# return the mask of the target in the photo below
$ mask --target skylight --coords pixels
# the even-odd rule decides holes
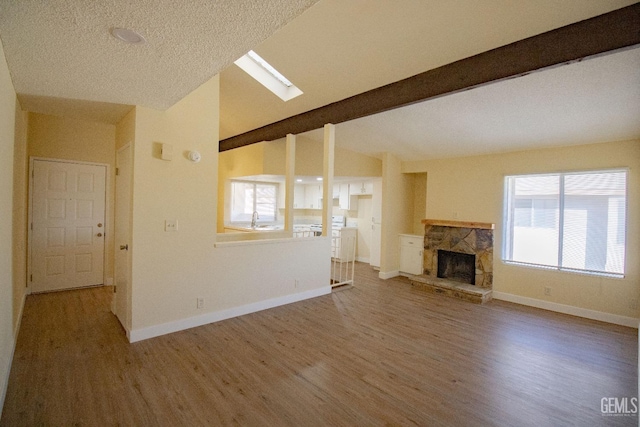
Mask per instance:
[[[294,85],[289,80],[255,52],[251,50],[245,55],[236,61],[235,64],[276,95],[286,102],[304,93]]]
[[[283,75],[279,72],[265,60],[252,50],[250,50],[246,55],[250,58],[272,75],[272,76],[278,80],[283,84],[289,88],[294,85]]]

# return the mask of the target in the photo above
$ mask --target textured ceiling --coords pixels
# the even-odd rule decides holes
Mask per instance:
[[[47,99],[52,101],[48,108],[53,109],[60,98],[98,102],[104,110],[106,103],[145,106],[162,110],[169,107],[268,37],[276,30],[301,13],[318,0],[188,0],[109,0],[101,1],[67,0],[48,1],[36,0],[1,0],[0,5],[0,35],[14,85],[24,109],[33,110],[47,105]],[[148,42],[141,45],[129,45],[111,36],[110,29],[114,27],[131,28],[143,35]]]

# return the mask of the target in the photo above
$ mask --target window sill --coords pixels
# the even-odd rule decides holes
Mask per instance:
[[[545,270],[565,273],[591,276],[611,278],[616,279],[623,279],[625,278],[624,274],[616,273],[610,273],[576,269],[564,268],[560,267],[535,264],[506,260],[501,260],[504,264],[521,267]]]

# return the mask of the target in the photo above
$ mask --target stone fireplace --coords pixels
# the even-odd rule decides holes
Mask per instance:
[[[438,256],[437,277],[468,284],[475,285],[475,255],[438,249]]]
[[[493,281],[493,237],[494,224],[486,223],[440,220],[422,220],[425,227],[424,250],[424,275],[412,277],[412,283],[432,292],[441,293],[480,303],[490,300]]]

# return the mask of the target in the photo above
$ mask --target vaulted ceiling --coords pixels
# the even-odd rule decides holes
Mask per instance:
[[[211,1],[126,1],[90,2],[79,0],[52,2],[7,0],[0,3],[0,35],[13,81],[24,109],[48,114],[69,115],[114,123],[134,104],[160,109],[167,108],[212,76],[221,72],[221,140],[507,44],[634,4],[627,0],[511,0],[446,2],[434,0],[270,0],[261,2]],[[337,125],[337,146],[374,155],[389,150],[404,159],[433,158],[615,140],[640,138],[640,52],[637,48],[546,70]],[[285,103],[231,63],[251,48],[255,50],[303,90],[303,95]],[[142,45],[127,45],[108,34],[114,26],[137,29],[148,41]],[[320,132],[310,131],[305,136],[320,140]]]

